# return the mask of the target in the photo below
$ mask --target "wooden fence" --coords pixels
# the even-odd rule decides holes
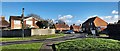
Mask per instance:
[[[24,32],[24,36],[31,36],[38,35],[42,35],[55,34],[55,29],[25,29]],[[2,34],[0,36],[3,37],[22,37],[22,29],[15,29],[13,30],[1,30],[0,32],[2,32]]]
[[[16,29],[12,30],[2,30],[2,37],[21,37],[22,35],[22,29]],[[31,36],[31,29],[25,29],[24,32],[24,36]]]

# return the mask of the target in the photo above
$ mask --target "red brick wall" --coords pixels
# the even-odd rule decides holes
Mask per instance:
[[[22,24],[21,23],[19,24],[14,24],[14,20],[11,19],[11,29],[16,29],[13,27],[17,27],[15,26],[20,27],[22,28]],[[35,21],[36,21],[33,17],[32,22],[32,26],[34,26],[34,28],[40,28],[36,25]],[[26,27],[26,19],[24,22],[24,27]]]
[[[35,24],[35,20],[36,19],[32,18],[33,24],[32,22],[33,27]]]
[[[20,21],[20,24],[16,24],[15,25],[14,20],[11,19],[11,29],[15,29],[15,27],[19,27],[22,28],[22,25]]]
[[[11,29],[14,29],[14,20],[11,19]]]
[[[26,26],[26,19],[24,22],[24,29]]]
[[[36,28],[40,28],[36,25],[35,21],[36,21],[33,17],[32,22],[33,20],[33,26]]]

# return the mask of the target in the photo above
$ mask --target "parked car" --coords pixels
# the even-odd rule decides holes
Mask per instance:
[[[72,30],[69,30],[64,33],[66,34],[72,34],[76,33]]]

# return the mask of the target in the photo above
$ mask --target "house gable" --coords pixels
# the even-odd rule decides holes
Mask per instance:
[[[10,20],[9,18],[11,29],[21,29],[22,28],[22,24],[21,23],[22,17],[18,16],[10,16]],[[30,26],[30,28],[39,28],[36,24],[37,20],[35,18],[31,17],[24,17],[24,26],[27,27],[28,27],[29,24]]]
[[[107,22],[106,22],[100,18],[96,16],[96,17],[89,18],[89,19],[82,24],[82,29],[83,31],[87,31],[88,32],[92,30],[97,29],[101,31],[105,29],[106,27],[107,29],[107,24],[108,26]]]
[[[74,31],[79,32],[81,28],[81,26],[74,25],[72,26]]]
[[[98,17],[96,17],[94,21],[94,25],[97,27],[103,26],[107,26],[109,24],[100,18]]]

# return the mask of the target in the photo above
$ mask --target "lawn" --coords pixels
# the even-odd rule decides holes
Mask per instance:
[[[53,35],[45,35],[37,36],[25,37],[24,38],[20,37],[13,37],[7,38],[3,37],[5,38],[0,38],[1,43],[2,42],[4,42],[8,41],[6,42],[11,41],[16,41],[29,40],[38,40],[50,38],[56,38],[61,37],[66,35],[64,34],[55,34]]]
[[[41,47],[43,43],[30,43],[28,44],[16,44],[12,45],[0,46],[0,47],[2,50],[0,51],[39,51],[39,50]]]
[[[110,39],[96,38],[84,38],[82,39],[76,39],[63,42],[57,43],[56,47],[57,49],[57,51],[120,51],[120,41]]]

